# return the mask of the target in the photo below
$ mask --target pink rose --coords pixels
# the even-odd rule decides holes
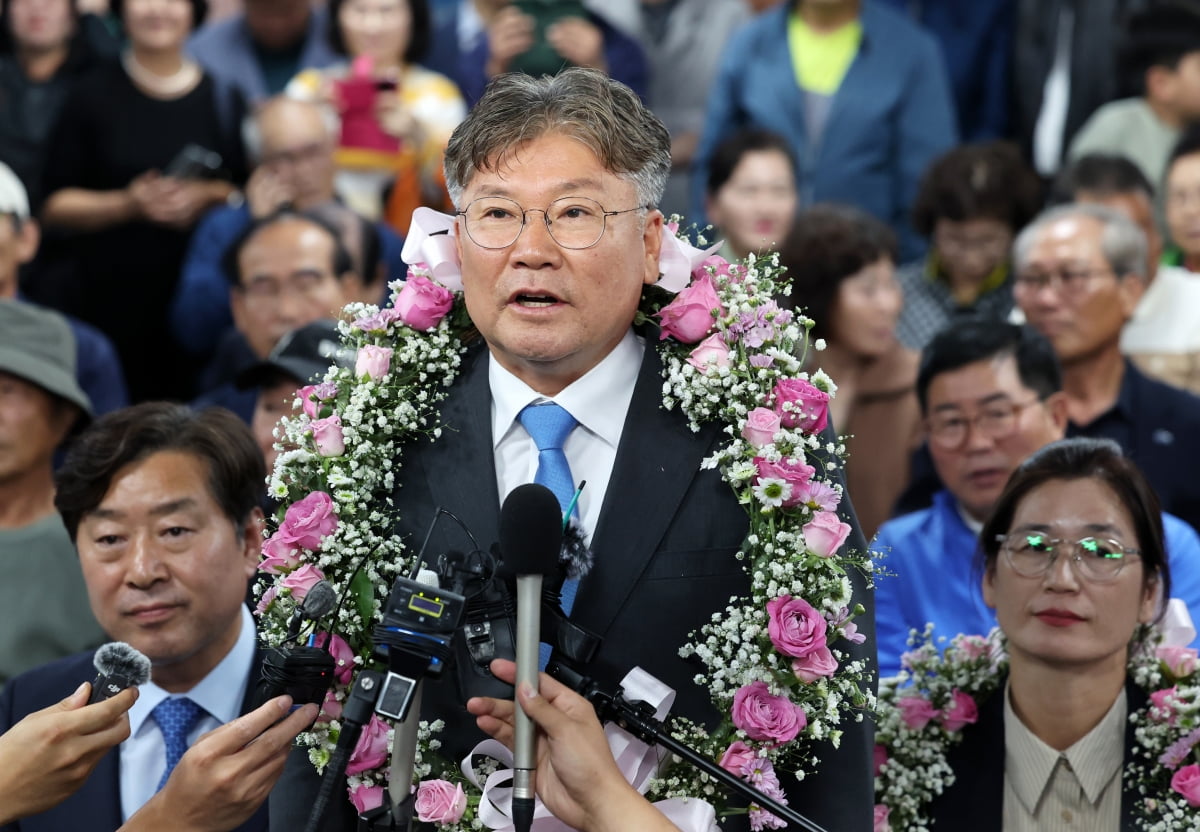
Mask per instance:
[[[335,634],[331,636],[325,632],[316,633],[315,646],[326,648],[335,661],[335,676],[342,685],[349,685],[354,672],[354,652],[343,638]]]
[[[334,691],[330,689],[326,693],[318,718],[317,722],[328,722],[332,720],[340,719],[343,711],[343,705],[337,698]]]
[[[323,538],[334,532],[338,524],[337,516],[333,512],[333,501],[328,493],[316,490],[290,506],[285,513],[284,520],[275,536],[312,552],[318,549]]]
[[[776,432],[781,429],[781,419],[774,411],[760,407],[750,411],[742,431],[742,436],[755,447],[761,447],[772,443]]]
[[[883,804],[875,804],[873,812],[873,832],[890,832],[891,828],[888,820],[890,812],[890,808]]]
[[[838,668],[838,663],[828,648],[823,646],[793,661],[792,669],[798,679],[806,683],[811,683],[820,678],[831,676]]]
[[[316,392],[317,385],[307,385],[298,389],[296,395],[301,400],[303,412],[311,419],[318,418],[320,405]]]
[[[368,725],[364,728],[350,757],[346,770],[346,775],[355,775],[383,765],[389,757],[390,749],[388,725],[376,715],[372,715]]]
[[[813,519],[804,525],[802,530],[807,546],[812,552],[820,557],[832,557],[845,542],[851,530],[850,525],[843,522],[835,512],[827,511],[819,511],[814,515]]]
[[[455,784],[439,779],[422,781],[417,788],[414,809],[417,817],[421,822],[447,824],[458,823],[467,808],[467,799],[460,784]]]
[[[918,696],[900,698],[897,703],[902,719],[909,728],[915,730],[922,730],[928,723],[940,714],[928,700]]]
[[[776,462],[770,462],[762,457],[755,457],[753,461],[758,471],[756,481],[760,481],[767,478],[778,479],[792,486],[790,496],[781,504],[786,508],[800,504],[803,487],[808,484],[815,472],[815,468],[805,464],[794,458],[783,458]]]
[[[724,258],[719,255],[713,254],[704,259],[701,263],[692,273],[694,279],[698,279],[705,275],[711,274],[715,276],[723,276],[735,277],[739,275],[732,264]]]
[[[256,606],[255,613],[260,616],[263,615],[277,596],[279,589],[278,585],[272,585],[266,589]]]
[[[355,375],[361,378],[365,376],[374,380],[379,380],[388,374],[393,353],[393,348],[365,345],[358,350],[355,369]]]
[[[359,814],[381,806],[383,802],[384,790],[382,786],[368,786],[364,784],[359,784],[349,789],[349,798]]]
[[[319,568],[309,564],[300,567],[286,576],[281,583],[281,587],[291,590],[291,595],[298,603],[302,601],[313,586],[325,577]]]
[[[805,380],[797,379],[780,379],[774,389],[775,411],[780,415],[783,426],[790,428],[799,428],[808,433],[819,433],[827,426],[829,395]]]
[[[1177,679],[1188,676],[1195,672],[1197,667],[1197,651],[1192,648],[1177,646],[1159,646],[1156,651],[1156,655],[1166,666],[1171,675]]]
[[[733,742],[722,755],[719,764],[723,769],[735,774],[741,774],[745,766],[758,757],[755,751],[743,742],[739,740]]]
[[[1200,765],[1191,764],[1178,769],[1172,777],[1170,785],[1172,790],[1184,797],[1191,808],[1200,808]]]
[[[827,620],[804,599],[784,595],[773,599],[766,604],[769,638],[777,650],[784,655],[795,658],[802,657],[826,646]]]
[[[947,731],[956,732],[969,724],[974,724],[978,718],[978,712],[976,704],[971,696],[960,690],[954,689],[952,693],[951,701],[944,710],[940,718],[941,723]]]
[[[784,696],[771,695],[765,682],[756,681],[739,689],[735,694],[731,715],[734,725],[753,739],[781,744],[792,741],[808,725],[804,710]]]
[[[1150,694],[1151,706],[1147,715],[1154,721],[1174,725],[1177,719],[1177,714],[1175,708],[1175,696],[1177,692],[1177,688],[1173,686],[1165,689],[1161,689]]]
[[[321,456],[328,457],[339,456],[345,452],[345,442],[339,415],[334,414],[326,418],[313,420],[310,425],[316,449]]]
[[[703,370],[712,365],[719,367],[727,367],[731,363],[729,350],[722,337],[719,333],[714,333],[702,341],[688,356],[687,362],[698,369]]]
[[[395,299],[395,307],[400,320],[405,324],[418,331],[427,331],[436,326],[453,307],[454,293],[424,276],[411,272]]]
[[[874,776],[878,777],[883,766],[889,759],[886,748],[882,745],[876,744],[873,750]]]
[[[295,542],[281,536],[279,532],[277,532],[263,542],[262,551],[263,557],[259,565],[259,570],[271,574],[277,574],[283,571],[289,571],[294,568],[300,563]]]
[[[714,310],[719,315],[725,315],[711,275],[704,273],[685,288],[666,306],[657,313],[661,326],[661,340],[671,336],[683,343],[698,343],[712,330],[715,321]]]

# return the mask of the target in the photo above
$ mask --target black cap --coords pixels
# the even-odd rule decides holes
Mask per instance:
[[[298,386],[309,383],[324,375],[327,369],[334,364],[346,367],[353,367],[355,359],[355,352],[341,343],[336,320],[318,320],[285,334],[279,341],[265,360],[242,371],[235,379],[235,385],[240,389],[261,387],[274,382],[281,375],[295,379]]]

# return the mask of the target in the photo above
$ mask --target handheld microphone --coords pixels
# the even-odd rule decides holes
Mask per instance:
[[[280,647],[269,650],[264,654],[259,681],[255,691],[255,706],[260,706],[271,699],[284,693],[291,694],[295,708],[307,703],[321,704],[334,678],[335,662],[329,651],[321,647],[289,644],[296,641],[304,620],[317,621],[329,614],[337,604],[336,592],[327,581],[321,580],[312,587],[289,621],[287,633]]]
[[[143,684],[149,680],[151,671],[151,663],[148,657],[125,642],[110,642],[100,647],[95,654],[93,663],[99,673],[92,685],[92,689],[88,704],[93,704],[109,699],[125,689]]]
[[[556,574],[562,543],[562,509],[553,492],[540,484],[525,484],[514,489],[505,500],[501,510],[499,526],[500,549],[504,559],[501,573],[516,576],[517,597],[516,686],[527,683],[534,689],[538,689],[538,672],[543,576]],[[528,832],[532,824],[535,793],[536,754],[534,726],[532,721],[519,706],[514,713],[514,772],[512,811],[516,832]]]

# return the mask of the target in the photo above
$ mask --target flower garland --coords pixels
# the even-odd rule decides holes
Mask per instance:
[[[775,304],[786,288],[777,258],[751,258],[737,266],[682,243],[673,224],[664,232],[663,279],[645,291],[637,318],[659,320],[664,368],[664,408],[681,410],[695,431],[706,421],[723,423],[728,441],[702,465],[719,471],[749,515],[750,529],[740,554],[751,585],[750,596],[735,599],[679,651],[704,665],[695,682],[708,688],[723,722],[711,732],[679,718],[672,721],[675,735],[772,796],[784,797],[776,768],[802,776],[817,764],[808,742],[839,739],[846,721],[859,720],[874,706],[867,666],[848,652],[847,643],[864,641],[853,620],[864,611],[852,596],[850,570],[871,574],[866,554],[840,552],[851,528],[835,514],[842,495],[832,476],[840,466],[845,446],[821,441],[834,384],[821,372],[803,371],[811,322]],[[470,326],[451,256],[453,219],[424,209],[416,214],[406,249],[425,255],[405,282],[394,284],[392,306],[383,309],[352,303],[339,327],[344,347],[356,356],[355,367],[331,367],[322,382],[299,390],[293,412],[276,430],[280,452],[270,483],[270,494],[282,502],[263,547],[262,570],[273,576],[256,609],[266,642],[281,643],[290,617],[313,583],[324,578],[353,602],[343,603],[318,644],[327,645],[337,661],[337,683],[326,699],[318,725],[300,739],[318,770],[327,763],[338,736],[341,705],[355,668],[372,664],[371,631],[395,575],[413,566],[403,542],[388,535],[400,511],[391,498],[405,443],[440,438],[436,409],[457,375]],[[459,767],[437,756],[439,724],[422,724],[416,771],[418,819],[448,830],[484,829],[485,801],[476,787],[501,763]],[[350,799],[360,811],[380,804],[386,783],[390,727],[376,716],[365,729],[347,769]],[[652,799],[704,798],[725,814],[728,797],[707,777],[678,764],[643,785]],[[782,828],[783,821],[751,805],[752,828]]]
[[[955,773],[946,762],[950,748],[962,740],[961,729],[977,720],[979,704],[998,690],[1008,665],[1001,632],[996,628],[986,636],[958,635],[941,651],[935,645],[931,625],[916,639],[921,644],[901,658],[905,669],[896,676],[881,681],[875,755],[876,831],[928,832],[933,823],[927,813],[930,802],[955,782]],[[1162,644],[1163,633],[1152,630],[1139,649],[1131,652],[1128,671],[1135,683],[1149,692],[1149,706],[1130,715],[1137,743],[1123,777],[1142,795],[1136,807],[1138,828],[1151,832],[1200,832],[1200,709],[1200,667],[1195,649]]]

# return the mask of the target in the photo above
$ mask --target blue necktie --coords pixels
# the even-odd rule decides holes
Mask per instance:
[[[568,411],[553,402],[539,405],[528,405],[517,417],[535,443],[539,452],[535,483],[543,485],[551,490],[557,498],[564,515],[574,496],[575,484],[563,447],[568,436],[578,423]],[[570,614],[576,596],[578,580],[565,580],[562,587],[561,599],[563,611]],[[540,667],[545,668],[550,654],[550,647],[543,644],[540,649]]]
[[[163,736],[166,749],[166,767],[155,791],[161,790],[166,783],[172,771],[187,750],[188,745],[187,738],[205,712],[197,703],[185,697],[173,697],[162,701],[151,712]]]

